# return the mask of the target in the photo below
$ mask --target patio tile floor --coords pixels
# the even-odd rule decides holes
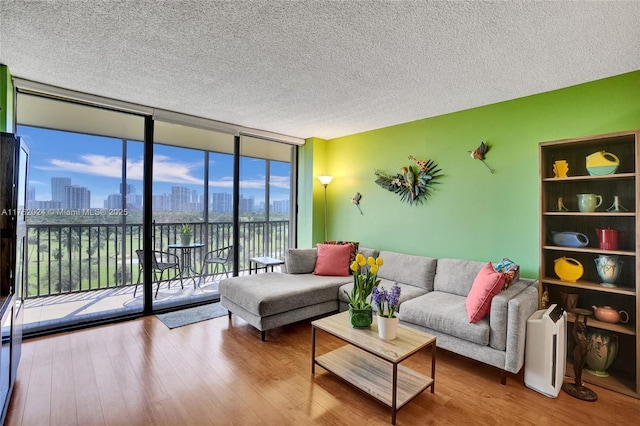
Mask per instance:
[[[40,332],[60,327],[132,313],[141,312],[143,305],[143,295],[142,286],[139,287],[135,297],[133,297],[135,285],[129,285],[123,287],[100,289],[75,293],[26,299],[24,303],[24,319],[23,332],[27,334]],[[154,308],[159,309],[164,309],[196,302],[219,300],[218,284],[220,277],[216,277],[216,281],[210,278],[194,288],[193,280],[185,280],[183,290],[178,282],[172,281],[169,289],[166,282],[162,282],[157,296],[154,300]],[[153,289],[155,295],[156,286],[154,282]]]

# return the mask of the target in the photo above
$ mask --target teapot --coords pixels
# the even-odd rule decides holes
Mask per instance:
[[[605,229],[595,228],[599,241],[599,248],[605,250],[618,250],[619,246],[619,238],[621,231],[614,229],[609,228]]]
[[[629,314],[623,310],[617,311],[610,306],[597,307],[596,305],[592,306],[595,316],[598,320],[609,323],[619,323],[617,322],[627,323],[629,320]],[[625,317],[621,320],[621,316]]]
[[[561,257],[554,260],[554,270],[557,276],[563,281],[572,282],[576,282],[583,275],[584,271],[583,265],[577,260],[572,258],[565,257]]]
[[[615,173],[620,163],[619,158],[614,154],[604,151],[599,151],[586,156],[586,166],[587,170],[590,175],[606,175]]]
[[[552,231],[552,240],[555,244],[559,246],[572,247],[584,247],[588,245],[589,241],[588,237],[584,234],[578,232],[566,231],[562,232],[558,232]]]

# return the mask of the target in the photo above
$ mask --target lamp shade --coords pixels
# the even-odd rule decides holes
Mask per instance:
[[[318,176],[318,178],[322,184],[326,186],[327,185],[332,181],[333,177],[334,176],[329,176],[326,175],[322,176]]]

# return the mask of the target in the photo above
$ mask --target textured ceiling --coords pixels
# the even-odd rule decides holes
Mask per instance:
[[[14,76],[78,91],[298,137],[336,137],[534,94],[640,69],[640,2],[554,2],[284,1],[28,1],[0,0],[0,63],[7,65]]]

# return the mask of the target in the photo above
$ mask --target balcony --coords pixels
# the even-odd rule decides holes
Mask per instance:
[[[50,224],[46,225],[29,225],[27,229],[27,287],[24,291],[24,333],[36,333],[59,327],[76,325],[84,322],[134,313],[142,311],[143,293],[140,285],[134,298],[134,291],[140,269],[135,251],[142,247],[142,224]],[[249,258],[257,256],[284,257],[288,247],[289,221],[256,221],[239,223],[240,245],[238,253],[239,276],[249,272]],[[198,275],[183,280],[184,290],[174,274],[166,276],[161,281],[158,295],[154,300],[154,309],[169,309],[177,306],[219,299],[218,283],[224,274],[213,275],[211,270],[204,270],[202,276]],[[191,250],[191,262],[194,270],[199,273],[203,257],[207,252],[231,245],[233,238],[232,222],[214,223],[188,223],[193,232],[192,241],[205,244],[202,248]],[[180,241],[182,223],[153,224],[153,250],[171,252],[169,245]],[[153,282],[154,296],[157,283]]]

